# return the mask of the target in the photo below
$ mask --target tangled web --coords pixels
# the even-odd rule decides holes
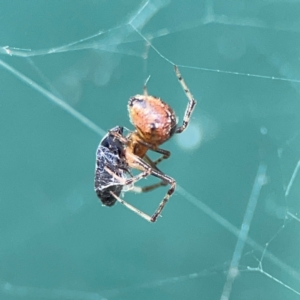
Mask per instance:
[[[1,164],[3,188],[0,194],[2,229],[0,293],[7,299],[223,299],[300,299],[299,229],[300,105],[299,19],[296,14],[299,3],[295,1],[231,1],[205,0],[173,1],[163,0],[104,2],[91,0],[82,2],[45,2],[25,1],[17,11],[7,3],[0,14],[2,28],[0,54],[2,90],[2,147],[6,157]],[[93,176],[91,169],[99,140],[113,125],[129,126],[126,111],[126,99],[141,91],[146,78],[151,74],[148,89],[165,99],[177,112],[178,118],[182,117],[186,101],[173,73],[173,63],[177,65],[198,102],[195,114],[187,132],[165,147],[172,150],[172,157],[161,167],[177,179],[177,193],[170,201],[163,216],[154,227],[119,206],[109,209],[99,207],[93,191]],[[150,194],[137,195],[126,193],[126,200],[146,208],[156,207],[165,191],[158,191]]]

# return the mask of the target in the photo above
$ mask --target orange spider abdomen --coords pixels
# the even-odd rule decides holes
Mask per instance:
[[[128,105],[128,109],[131,122],[136,129],[138,134],[144,141],[153,145],[154,146],[158,146],[168,140],[172,136],[175,131],[177,123],[175,114],[173,110],[164,102],[159,98],[153,96],[145,95],[137,95],[129,99]]]

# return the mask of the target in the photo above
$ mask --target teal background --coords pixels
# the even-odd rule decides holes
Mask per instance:
[[[233,253],[238,239],[234,232],[241,228],[259,164],[263,162],[267,165],[267,173],[250,226],[249,237],[262,247],[245,244],[238,267],[240,272],[233,284],[230,299],[300,299],[300,223],[296,216],[299,212],[300,174],[296,175],[288,194],[287,186],[300,158],[300,59],[300,1],[195,1],[149,1],[150,6],[158,13],[149,16],[148,22],[142,18],[141,32],[165,58],[157,54],[127,23],[143,5],[142,1],[45,0],[11,1],[0,0],[0,47],[21,48],[11,56],[2,48],[0,59],[28,77],[75,109],[99,127],[100,134],[92,130],[5,68],[0,68],[0,133],[1,139],[0,179],[0,293],[2,299],[220,299]],[[150,224],[117,203],[113,208],[102,207],[93,190],[95,152],[104,131],[120,124],[131,129],[126,106],[130,96],[140,93],[147,77],[151,75],[148,85],[149,93],[161,97],[174,108],[181,123],[187,101],[168,60],[180,65],[180,71],[198,103],[188,131],[162,145],[173,154],[159,166],[167,174],[175,178],[179,186],[156,224]],[[144,195],[127,192],[122,196],[127,201],[151,215],[167,190],[162,188]],[[249,267],[256,268],[267,244],[267,251],[261,261],[263,272],[249,271]],[[69,44],[99,33],[105,33],[75,46]],[[150,178],[138,184],[145,185],[156,181]]]

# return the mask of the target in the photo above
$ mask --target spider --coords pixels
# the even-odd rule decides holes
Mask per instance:
[[[145,219],[150,222],[155,222],[167,203],[170,197],[174,192],[176,185],[176,181],[171,177],[163,173],[157,168],[157,164],[163,160],[169,158],[171,153],[158,147],[168,140],[175,134],[182,133],[187,127],[189,123],[191,115],[196,105],[196,101],[193,97],[182,77],[176,64],[174,67],[176,75],[188,99],[188,102],[184,116],[182,125],[178,126],[175,113],[171,107],[159,98],[149,95],[145,83],[143,95],[138,94],[131,98],[128,103],[128,109],[130,120],[136,129],[125,137],[122,133],[115,130],[109,131],[109,135],[114,136],[123,146],[123,150],[122,154],[127,165],[126,168],[133,168],[143,172],[138,175],[126,180],[122,175],[112,169],[106,167],[105,170],[108,173],[122,185],[134,184],[137,181],[150,175],[160,178],[162,182],[146,187],[137,189],[137,191],[142,192],[150,191],[159,186],[171,185],[169,189],[153,215],[150,216],[139,210],[119,197],[120,192],[110,188],[109,193],[119,202]],[[153,162],[146,154],[149,149],[162,155],[162,156]]]

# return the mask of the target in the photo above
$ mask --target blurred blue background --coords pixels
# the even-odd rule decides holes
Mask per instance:
[[[249,235],[239,261],[238,272],[229,299],[300,299],[299,210],[300,176],[296,171],[292,185],[288,185],[299,160],[300,140],[300,63],[299,59],[300,39],[300,1],[195,1],[134,0],[130,1],[58,1],[5,1],[1,2],[0,60],[1,161],[0,218],[0,296],[4,299],[220,299],[243,220],[259,165],[265,162],[267,170],[252,220],[249,224]],[[117,203],[113,208],[102,207],[93,190],[95,152],[103,133],[118,124],[131,129],[126,107],[129,97],[142,92],[143,85],[149,74],[148,93],[163,98],[176,112],[181,123],[187,100],[174,74],[172,62],[178,64],[185,80],[198,103],[187,131],[166,143],[163,148],[171,151],[171,157],[159,166],[165,173],[175,178],[179,186],[156,224],[150,224]],[[4,67],[3,62],[17,70],[73,108],[100,128],[93,130],[41,93],[29,81],[25,82]],[[166,192],[165,187],[146,194],[124,193],[123,199],[150,214],[154,211]],[[139,183],[144,186],[156,181],[150,178]],[[260,272],[248,270],[259,266],[259,260],[263,268]],[[141,34],[134,30],[130,22]]]

